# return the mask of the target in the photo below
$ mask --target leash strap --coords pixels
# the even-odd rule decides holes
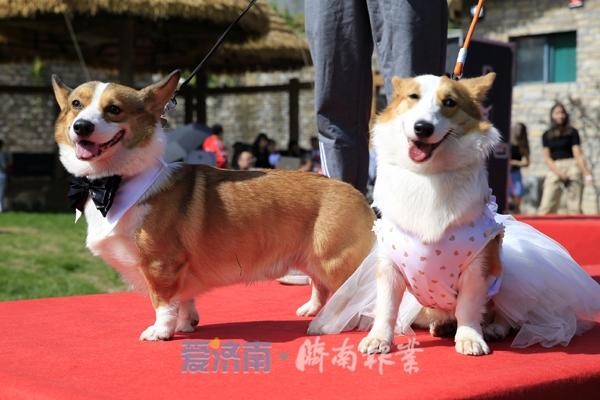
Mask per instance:
[[[476,26],[478,22],[481,10],[483,6],[484,0],[479,0],[472,20],[464,42],[462,47],[459,51],[456,62],[451,79],[458,80],[462,77],[463,72],[463,68],[467,57],[469,45]]]
[[[236,19],[228,26],[205,56],[186,79],[181,84],[165,107],[165,114],[172,110],[176,107],[177,103],[176,98],[184,87],[188,85],[195,75],[197,74],[204,64],[220,46],[230,31],[239,21],[255,4],[257,0],[250,0],[248,5]]]

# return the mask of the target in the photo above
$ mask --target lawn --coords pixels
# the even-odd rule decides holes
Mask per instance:
[[[76,225],[72,214],[26,213],[10,213],[0,213],[0,300],[21,299],[82,294],[101,293],[127,289],[115,271],[103,263],[99,258],[93,257],[85,247],[85,238],[86,224],[82,218]]]

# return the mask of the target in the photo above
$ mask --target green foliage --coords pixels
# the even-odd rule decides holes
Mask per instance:
[[[305,32],[304,18],[304,14],[292,14],[286,10],[282,8],[277,6],[277,4],[273,1],[271,1],[270,4],[273,9],[282,17],[290,28],[296,32],[303,33]]]
[[[10,213],[1,213],[0,218],[0,300],[21,299],[99,293],[124,290],[126,286],[115,271],[103,263],[99,258],[92,256],[85,247],[86,227],[84,221],[74,224],[74,214]]]

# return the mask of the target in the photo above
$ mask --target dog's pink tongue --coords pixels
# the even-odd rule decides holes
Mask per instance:
[[[80,141],[82,142],[77,142],[75,147],[76,153],[77,158],[84,160],[92,158],[97,155],[98,150],[98,146],[94,143],[86,141]]]
[[[421,162],[425,160],[430,156],[432,149],[432,145],[423,143],[418,144],[414,142],[410,142],[409,147],[409,156],[413,161],[417,162]]]

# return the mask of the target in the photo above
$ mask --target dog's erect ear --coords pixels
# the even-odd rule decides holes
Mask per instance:
[[[404,79],[398,76],[394,76],[392,79],[392,83],[394,94],[394,96],[399,96],[402,92],[403,94],[403,89],[404,83],[409,79]]]
[[[72,90],[72,89],[65,85],[60,79],[57,75],[53,74],[51,78],[52,82],[52,85],[57,102],[61,110],[67,106],[68,98]]]
[[[473,98],[479,102],[483,102],[488,92],[492,86],[496,76],[495,72],[491,72],[483,76],[475,78],[463,79],[459,81],[467,88]]]
[[[147,105],[149,111],[153,113],[154,115],[159,116],[163,113],[165,105],[172,97],[178,85],[179,79],[181,74],[180,70],[175,70],[159,82],[152,84],[141,90],[145,104]]]

